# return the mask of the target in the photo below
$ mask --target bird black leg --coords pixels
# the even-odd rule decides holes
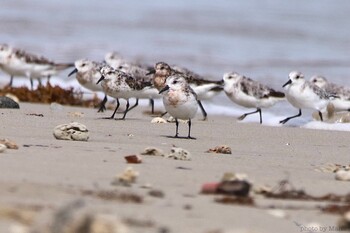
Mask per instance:
[[[12,87],[13,83],[13,76],[11,74],[10,79],[10,83],[7,85],[10,87]]]
[[[259,108],[256,109],[258,110],[248,113],[246,113],[242,115],[239,117],[238,116],[238,120],[242,120],[247,116],[258,112],[260,116],[260,124],[262,124],[262,118],[261,109]]]
[[[33,80],[34,79],[30,78],[31,89],[33,92],[33,87],[34,85]]]
[[[135,103],[128,111],[132,110],[134,108],[137,106],[138,106],[139,99],[137,98]],[[128,102],[128,101],[127,100],[127,102]]]
[[[99,105],[99,109],[98,112],[104,112],[106,109],[105,105],[107,101],[107,95],[105,95],[104,98]]]
[[[114,117],[120,105],[119,99],[117,97],[116,101],[117,99],[117,105],[111,117],[107,119],[114,119]]]
[[[161,114],[160,117],[162,117],[168,113],[166,112],[165,112]],[[349,110],[350,112],[350,109]]]
[[[318,111],[321,121],[323,121],[323,117],[321,112],[319,111]]]
[[[188,134],[188,138],[191,139],[195,139],[197,138],[191,137],[190,133],[191,135],[191,119],[189,119],[188,122],[188,128],[189,126]]]
[[[176,133],[174,137],[177,138],[178,138],[178,129],[179,123],[177,119],[178,118],[175,118],[176,128]]]
[[[129,107],[129,101],[127,98],[126,108],[124,112],[124,114],[122,118],[119,120],[125,120],[126,115],[129,110],[130,110]]]
[[[281,124],[285,124],[287,122],[291,119],[299,117],[302,115],[301,109],[299,109],[299,113],[297,115],[285,118],[285,119],[280,121],[279,123]]]
[[[50,83],[51,75],[48,75],[47,78],[47,84],[45,85],[50,86]]]
[[[202,112],[203,116],[203,120],[204,122],[207,118],[207,113],[204,108],[200,100],[197,100],[197,102]]]
[[[153,99],[149,99],[151,107],[151,113],[154,114],[154,100]]]

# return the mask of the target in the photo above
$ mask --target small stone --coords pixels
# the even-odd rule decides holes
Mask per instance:
[[[191,160],[191,156],[190,152],[182,148],[177,147],[173,147],[171,150],[170,154],[165,157],[177,160]]]
[[[155,147],[147,147],[142,153],[141,151],[141,155],[145,155],[158,156],[163,156],[164,158],[164,154],[163,151]]]
[[[139,176],[139,172],[135,171],[132,167],[127,167],[125,171],[121,174],[116,176],[116,177],[113,182],[112,180],[112,185],[117,185],[121,184],[126,186],[130,186],[131,184],[136,182],[137,177]]]
[[[148,193],[150,196],[159,198],[163,198],[165,195],[163,191],[154,189],[152,191],[151,189]]]
[[[0,153],[2,153],[7,149],[6,145],[2,144],[0,144]]]
[[[54,102],[50,104],[50,109],[53,111],[62,111],[63,110],[63,106],[62,105],[55,102]]]
[[[350,171],[346,170],[338,170],[335,175],[335,179],[337,180],[346,181],[350,181]]]
[[[8,149],[18,149],[18,147],[16,143],[8,139],[0,139],[0,144],[4,144]]]
[[[127,163],[132,163],[137,164],[135,163],[140,163],[142,162],[142,158],[140,156],[136,155],[130,155],[123,157],[126,159]]]
[[[53,134],[56,139],[63,140],[85,141],[89,140],[89,134],[88,130],[86,126],[80,123],[76,122],[71,122],[73,123],[66,124],[62,124],[55,127],[54,130]]]
[[[152,123],[166,123],[168,122],[164,119],[160,117],[156,117],[152,119],[151,122]]]
[[[217,146],[213,148],[211,148],[207,151],[205,152],[214,153],[228,154],[232,154],[232,151],[230,147],[226,145],[221,145]]]
[[[205,183],[203,184],[201,189],[201,193],[206,194],[213,194],[217,193],[217,191],[219,184],[218,182],[214,183],[213,182],[211,183]]]
[[[12,99],[8,97],[4,96],[0,96],[0,108],[17,109],[19,109],[20,108],[18,103]]]

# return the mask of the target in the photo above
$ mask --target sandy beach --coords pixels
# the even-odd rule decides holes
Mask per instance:
[[[0,138],[7,138],[17,143],[19,150],[8,149],[0,155],[0,232],[21,232],[17,230],[41,228],[51,222],[58,210],[79,200],[84,204],[80,209],[88,212],[106,214],[117,217],[125,225],[129,232],[167,232],[198,233],[221,232],[299,232],[303,230],[298,224],[305,226],[311,223],[317,223],[321,226],[328,227],[337,226],[340,215],[325,213],[318,208],[329,203],[300,200],[283,200],[266,198],[251,191],[249,195],[254,199],[256,205],[223,204],[214,201],[222,195],[205,195],[200,193],[202,185],[209,182],[219,182],[225,172],[244,173],[252,184],[253,189],[263,185],[273,187],[286,178],[297,189],[301,189],[311,195],[319,196],[331,193],[342,195],[349,193],[348,182],[334,180],[334,173],[317,171],[328,163],[348,165],[348,132],[313,130],[289,127],[272,127],[262,126],[256,123],[238,123],[234,117],[218,116],[210,115],[208,121],[201,121],[200,113],[193,121],[192,135],[198,140],[192,140],[169,138],[175,134],[175,125],[171,123],[155,124],[150,122],[153,117],[142,113],[147,107],[139,107],[129,113],[125,121],[100,119],[111,114],[110,110],[105,113],[97,113],[95,109],[64,106],[62,109],[52,110],[49,105],[22,103],[20,110],[1,109]],[[168,153],[174,145],[188,150],[193,158],[189,161],[182,161],[156,156],[142,156],[142,164],[127,164],[123,156],[135,154],[139,155],[147,147],[156,147]],[[77,121],[87,126],[91,138],[86,142],[58,140],[53,137],[53,130],[56,125]],[[120,174],[129,166],[139,173],[135,183],[128,187],[111,184],[116,175]],[[232,154],[213,154],[205,151],[219,145],[226,145],[232,148]],[[121,193],[125,196],[136,195],[140,200],[107,197],[100,194],[110,192]],[[187,124],[180,124],[180,135],[187,135]],[[281,214],[270,213],[274,209],[280,210]],[[148,194],[153,190],[160,195]]]

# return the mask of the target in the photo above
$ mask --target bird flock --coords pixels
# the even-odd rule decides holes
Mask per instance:
[[[298,113],[282,120],[278,123],[285,124],[290,120],[302,116],[302,109],[310,109],[318,111],[319,117],[323,121],[323,115],[329,104],[333,105],[335,111],[350,111],[350,89],[346,87],[329,82],[324,76],[315,75],[308,82],[300,71],[293,71],[289,73],[289,78],[283,86],[284,91],[277,91],[266,85],[262,84],[234,71],[223,74],[222,81],[210,80],[184,67],[168,64],[164,62],[158,62],[153,66],[130,61],[124,58],[116,52],[107,53],[103,62],[98,62],[87,59],[81,59],[71,63],[56,63],[44,57],[29,53],[21,49],[15,48],[5,44],[0,44],[0,69],[11,77],[8,85],[12,87],[13,77],[25,77],[29,79],[33,90],[33,80],[38,80],[39,84],[41,79],[57,75],[62,71],[70,68],[74,69],[67,76],[75,76],[80,85],[94,92],[103,92],[105,96],[99,107],[99,112],[104,112],[107,96],[117,99],[117,105],[112,115],[108,118],[113,120],[120,105],[119,99],[126,99],[126,106],[123,115],[120,119],[124,120],[128,112],[137,106],[139,99],[149,99],[152,107],[152,114],[154,110],[154,100],[162,98],[165,111],[162,116],[168,113],[175,119],[176,127],[175,137],[179,137],[178,128],[178,119],[187,120],[188,124],[188,133],[187,138],[192,139],[191,132],[191,121],[195,116],[199,107],[203,116],[203,120],[207,120],[207,113],[201,101],[210,100],[223,91],[231,101],[238,105],[256,110],[242,115],[237,119],[241,120],[252,114],[259,113],[260,125],[263,121],[262,109],[271,107],[280,101],[286,100],[294,107],[298,109]],[[128,101],[132,98],[136,99],[135,105],[131,106]]]

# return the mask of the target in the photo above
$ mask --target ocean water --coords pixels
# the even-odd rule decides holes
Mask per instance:
[[[185,66],[199,73],[218,80],[222,78],[223,72],[236,71],[268,85],[278,90],[282,90],[282,85],[287,81],[289,72],[293,70],[300,70],[308,77],[319,73],[334,82],[350,86],[350,31],[346,28],[350,20],[350,0],[311,0],[307,1],[249,0],[230,1],[226,0],[211,1],[207,0],[179,1],[160,0],[146,1],[122,1],[92,0],[82,1],[60,0],[2,0],[0,10],[0,43],[6,43],[47,57],[58,62],[71,62],[81,58],[88,58],[101,61],[108,51],[118,51],[130,60],[136,59],[152,64],[159,61]],[[203,103],[210,114],[224,114],[236,116],[253,109],[243,109],[233,103],[222,93],[210,103]],[[273,125],[285,117],[295,114],[299,111],[285,102],[263,112],[264,124]],[[68,71],[54,78],[52,82],[65,86],[80,86],[75,80],[67,77]],[[295,125],[306,125],[311,119],[311,112],[306,110],[303,117],[294,121]],[[29,80],[17,78],[14,85],[29,85]],[[7,83],[9,78],[6,74],[0,72],[0,83]],[[258,122],[258,116],[248,116],[245,121]]]

